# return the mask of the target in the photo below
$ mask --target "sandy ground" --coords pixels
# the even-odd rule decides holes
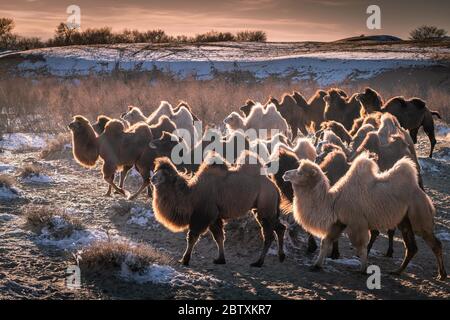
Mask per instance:
[[[13,153],[6,152],[0,155],[1,163],[9,165],[12,174],[26,162],[37,163],[54,182],[41,184],[18,182],[22,197],[14,200],[0,200],[0,299],[110,299],[132,298],[141,299],[367,299],[426,299],[431,298],[448,299],[450,295],[450,282],[434,280],[437,272],[434,256],[422,239],[418,239],[419,252],[403,275],[393,276],[387,273],[400,264],[403,253],[403,245],[397,231],[394,247],[394,258],[384,257],[387,246],[387,236],[379,237],[369,258],[369,263],[379,265],[382,271],[381,290],[368,290],[366,284],[367,277],[358,274],[355,253],[344,235],[340,240],[341,260],[328,260],[323,271],[316,273],[310,272],[308,268],[315,255],[306,255],[306,234],[300,234],[300,247],[295,247],[290,241],[286,244],[287,258],[281,265],[276,258],[274,245],[261,269],[250,268],[248,264],[257,258],[262,244],[257,225],[251,217],[227,224],[226,265],[214,265],[212,261],[216,254],[216,247],[210,235],[205,235],[197,245],[189,267],[182,267],[174,262],[173,267],[185,276],[187,280],[171,284],[134,283],[125,281],[116,274],[82,277],[82,288],[77,290],[69,290],[64,286],[65,270],[74,260],[71,254],[81,246],[67,249],[43,243],[41,237],[24,228],[24,222],[21,211],[24,206],[48,204],[67,209],[91,229],[106,232],[111,236],[149,244],[164,251],[175,261],[180,257],[185,247],[184,233],[173,234],[151,219],[142,225],[128,223],[134,208],[150,208],[151,204],[144,194],[138,200],[130,202],[117,195],[110,198],[103,197],[106,187],[97,168],[90,170],[79,167],[70,157],[49,161],[40,160],[38,152],[27,152]],[[450,169],[449,152],[450,142],[440,136],[436,150],[436,160],[422,159],[428,169],[424,171],[425,188],[437,207],[436,231],[443,242],[446,268],[450,270],[449,258],[450,250],[450,197],[449,193]],[[421,136],[418,148],[420,156],[425,157],[428,151],[428,141]],[[136,190],[139,184],[139,178],[129,176],[125,184],[128,189]],[[438,157],[447,157],[444,162]]]

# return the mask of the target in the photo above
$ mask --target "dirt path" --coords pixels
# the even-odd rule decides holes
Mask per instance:
[[[97,169],[87,170],[77,165],[70,158],[50,161],[41,160],[36,152],[11,154],[7,152],[0,155],[0,163],[9,167],[9,172],[14,175],[25,162],[37,162],[43,173],[52,178],[53,182],[41,184],[18,182],[22,197],[14,200],[0,200],[0,298],[22,299],[26,298],[53,299],[98,298],[239,299],[409,299],[435,298],[448,299],[450,295],[450,283],[435,280],[436,268],[434,256],[422,240],[418,239],[419,252],[402,276],[392,276],[387,273],[400,264],[403,253],[403,246],[397,232],[394,247],[394,259],[383,256],[388,246],[386,236],[379,237],[369,258],[369,263],[380,266],[382,273],[381,290],[369,290],[366,286],[366,277],[357,273],[358,261],[347,239],[343,237],[340,242],[342,258],[336,261],[328,260],[324,271],[317,273],[307,271],[315,255],[305,255],[306,235],[300,234],[301,247],[295,247],[290,243],[286,244],[287,258],[281,265],[276,258],[275,250],[271,250],[262,269],[249,268],[249,263],[256,259],[262,244],[257,226],[251,216],[227,224],[226,265],[213,265],[212,260],[216,254],[216,247],[209,234],[203,237],[196,247],[189,269],[174,263],[176,271],[186,276],[185,281],[168,284],[134,283],[125,281],[119,277],[100,276],[87,279],[82,276],[82,289],[72,291],[66,288],[64,283],[66,267],[74,261],[71,255],[79,246],[63,248],[43,242],[42,238],[24,228],[21,212],[24,207],[42,204],[50,204],[66,210],[83,221],[89,229],[99,231],[111,237],[120,237],[136,242],[144,242],[162,250],[175,260],[181,256],[185,246],[184,234],[172,234],[154,221],[151,217],[136,224],[131,222],[136,213],[150,208],[150,203],[143,194],[137,201],[130,202],[117,195],[111,198],[102,197],[106,187]],[[436,160],[420,160],[427,168],[424,172],[425,187],[437,207],[436,230],[443,242],[446,267],[450,270],[449,258],[450,248],[450,198],[449,191],[450,171],[449,142],[440,137],[436,150]],[[429,143],[421,135],[418,147],[422,157],[426,155]],[[135,190],[139,183],[138,177],[130,176],[126,182],[126,188]],[[446,160],[439,160],[442,155]]]

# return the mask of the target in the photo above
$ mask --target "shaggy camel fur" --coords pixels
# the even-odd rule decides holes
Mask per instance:
[[[341,141],[346,142],[349,146],[352,141],[352,137],[347,130],[341,123],[332,120],[330,121],[326,121],[321,124],[321,128],[320,130],[316,132],[316,137],[318,136],[320,137],[323,133],[324,130],[330,130],[336,134],[341,140]]]
[[[243,113],[245,117],[248,117],[254,105],[256,105],[256,104],[253,100],[249,99],[247,101],[246,99],[245,105],[244,105],[239,108],[242,113]]]
[[[353,136],[352,138],[352,142],[351,147],[353,151],[357,150],[365,139],[368,133],[376,130],[374,126],[371,124],[363,124]]]
[[[298,104],[294,97],[288,94],[284,94],[281,103],[274,97],[270,97],[269,101],[266,103],[266,107],[271,104],[275,105],[277,109],[285,120],[286,120],[290,127],[294,138],[297,136],[298,129],[304,135],[308,135],[307,126],[307,122],[306,111],[305,106]]]
[[[198,169],[208,151],[214,151],[218,153],[228,161],[234,163],[244,150],[249,150],[256,151],[257,147],[251,143],[243,133],[239,131],[235,131],[223,138],[216,130],[207,129],[202,140],[197,143],[194,148],[190,149],[183,139],[164,131],[161,137],[153,140],[149,145],[159,157],[171,157],[172,151],[187,161],[177,164],[177,168],[185,170],[192,173]]]
[[[110,117],[104,115],[100,115],[97,117],[97,121],[92,126],[97,135],[99,135],[103,132],[106,125],[111,119]]]
[[[352,128],[349,133],[353,137],[361,127],[366,124],[370,124],[374,126],[376,128],[378,128],[380,124],[380,120],[383,113],[379,112],[375,112],[370,114],[366,114],[355,120],[354,121]]]
[[[354,120],[361,116],[361,103],[357,100],[358,94],[353,94],[350,98],[346,98],[342,97],[336,89],[329,90],[327,95],[323,98],[326,103],[326,106],[324,112],[324,120],[334,120],[344,125],[347,130],[351,130]]]
[[[294,147],[290,147],[284,143],[280,143],[275,146],[274,151],[275,151],[274,155],[276,155],[276,151],[279,149],[283,149],[292,152],[296,155],[298,159],[308,159],[312,161],[315,161],[317,154],[316,150],[310,140],[306,138],[298,138],[295,143]]]
[[[190,113],[192,116],[194,121],[200,121],[200,120],[193,111],[190,105],[186,102],[182,100],[178,102],[178,105],[173,110],[174,113],[177,113],[180,109],[181,107],[185,107]]]
[[[418,185],[415,165],[410,159],[404,158],[398,161],[392,168],[387,171],[380,173],[377,164],[364,153],[353,162],[348,172],[331,188],[328,180],[318,165],[306,160],[302,160],[298,169],[292,170],[285,173],[284,178],[293,184],[294,196],[294,214],[297,220],[305,229],[313,234],[322,238],[320,252],[312,270],[320,269],[331,244],[345,229],[352,244],[356,249],[361,261],[361,272],[366,273],[367,263],[368,230],[382,230],[391,229],[398,226],[402,232],[406,248],[406,253],[402,264],[396,273],[400,274],[406,267],[411,259],[417,251],[417,247],[414,237],[414,233],[420,235],[431,248],[436,257],[440,279],[446,279],[446,274],[442,253],[442,245],[433,233],[435,210],[431,200]]]
[[[119,193],[125,195],[126,193],[124,189],[115,185],[114,180],[114,176],[117,170],[127,168],[128,170],[134,165],[143,178],[143,182],[139,190],[129,199],[134,199],[141,191],[149,185],[150,181],[150,169],[151,163],[147,162],[153,158],[147,153],[151,153],[148,143],[152,140],[152,135],[149,126],[144,123],[138,124],[125,131],[123,123],[114,119],[108,122],[105,127],[104,132],[97,137],[91,125],[87,119],[78,115],[74,119],[69,125],[72,135],[73,153],[77,162],[84,166],[90,167],[94,166],[99,156],[103,161],[102,171],[105,181],[110,185],[106,196],[110,196],[113,187]],[[121,184],[123,185],[122,177]]]
[[[129,107],[128,111],[122,115],[122,119],[131,125],[135,124],[139,122],[145,122],[150,125],[157,125],[161,117],[164,116],[168,117],[175,124],[177,129],[186,130],[190,138],[189,140],[185,135],[184,137],[191,146],[195,144],[198,139],[198,135],[197,131],[194,126],[193,122],[194,120],[192,115],[189,111],[184,105],[177,107],[177,112],[174,112],[171,105],[166,101],[162,101],[158,109],[153,112],[149,117],[146,117],[138,107]]]
[[[178,171],[168,158],[158,158],[155,167],[155,173],[151,180],[154,187],[153,196],[153,206],[156,219],[171,231],[176,232],[188,229],[186,250],[181,261],[185,265],[189,264],[191,253],[200,236],[208,230],[211,232],[217,244],[219,253],[218,258],[214,260],[215,264],[225,264],[223,220],[244,216],[249,210],[256,209],[256,218],[261,226],[264,245],[259,259],[250,266],[261,267],[272,242],[276,235],[278,242],[278,254],[280,262],[284,261],[285,257],[283,246],[285,227],[279,220],[280,213],[279,208],[280,200],[277,186],[266,176],[260,174],[261,164],[249,164],[249,158],[256,156],[250,153],[244,153],[237,166],[229,166],[224,159],[217,155],[209,155],[193,177],[189,179]]]
[[[327,94],[327,92],[323,90],[317,90],[315,94],[307,101],[299,92],[294,92],[293,97],[298,105],[302,111],[304,119],[303,120],[303,125],[310,128],[314,131],[318,130],[321,124],[324,120],[325,101],[323,99]]]
[[[328,144],[333,144],[337,146],[343,150],[347,156],[351,156],[352,150],[345,145],[344,143],[333,131],[329,130],[325,130],[324,132],[323,130],[323,136],[322,140],[318,143],[316,148],[319,153],[322,153],[322,149],[323,145]]]
[[[269,104],[265,109],[261,104],[257,103],[252,109],[248,117],[242,118],[237,112],[233,112],[222,121],[224,123],[229,131],[239,130],[246,131],[250,129],[256,130],[256,137],[249,137],[252,138],[257,138],[270,139],[273,133],[272,131],[275,130],[285,135],[289,138],[291,138],[291,132],[287,122],[277,110],[274,104]],[[261,130],[266,130],[266,134],[260,131]]]
[[[422,126],[430,141],[431,146],[429,156],[431,158],[433,153],[434,147],[436,143],[433,116],[441,117],[439,113],[431,110],[427,107],[425,102],[419,98],[412,98],[408,100],[401,96],[392,98],[382,105],[370,103],[377,97],[382,102],[381,96],[374,90],[370,88],[365,88],[365,96],[359,96],[358,98],[363,108],[364,112],[369,113],[377,111],[384,113],[391,113],[397,118],[401,126],[409,131],[414,142],[417,143],[417,134],[420,127]],[[368,96],[370,98],[364,98]]]

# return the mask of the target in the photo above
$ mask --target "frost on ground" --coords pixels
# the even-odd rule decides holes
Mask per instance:
[[[130,211],[131,216],[127,222],[127,224],[135,224],[143,227],[147,226],[152,223],[155,222],[154,217],[153,211],[150,209],[145,208],[141,207],[132,207]]]
[[[72,250],[87,246],[91,244],[96,241],[108,240],[108,234],[102,230],[94,229],[74,230],[69,236],[62,238],[55,238],[52,231],[51,233],[48,228],[43,228],[41,232],[42,232],[37,238],[37,242],[43,245],[56,247],[62,250]]]
[[[450,233],[443,231],[441,232],[436,233],[437,239],[438,237],[441,241],[450,242]]]
[[[0,149],[11,151],[17,151],[26,149],[27,150],[36,149],[40,149],[45,147],[48,139],[51,135],[47,135],[43,134],[38,135],[30,133],[6,133],[8,134],[3,134],[3,138],[0,142]]]
[[[52,183],[54,182],[53,178],[50,177],[44,174],[38,173],[36,174],[32,174],[28,176],[21,179],[22,182],[25,183],[30,183],[43,184]]]
[[[15,199],[20,197],[20,191],[18,188],[10,186],[11,187],[0,185],[0,199],[4,199],[8,200]]]

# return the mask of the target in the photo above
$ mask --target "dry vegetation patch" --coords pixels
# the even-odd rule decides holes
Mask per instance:
[[[82,222],[78,218],[71,216],[59,209],[53,206],[44,205],[38,206],[34,205],[24,208],[23,213],[26,223],[26,227],[38,234],[47,233],[56,239],[61,239],[70,236],[76,230],[83,230],[84,228]]]
[[[126,242],[99,241],[94,243],[87,248],[79,252],[78,258],[80,267],[83,270],[93,272],[118,271],[120,270],[123,264],[126,264],[130,271],[139,273],[140,272],[144,272],[146,268],[153,264],[157,264],[166,265],[171,263],[171,259],[151,246],[144,244],[133,244]]]
[[[60,133],[53,138],[48,140],[45,147],[41,150],[40,156],[42,159],[49,160],[53,160],[71,157],[70,142],[71,144],[70,134],[66,132]]]

